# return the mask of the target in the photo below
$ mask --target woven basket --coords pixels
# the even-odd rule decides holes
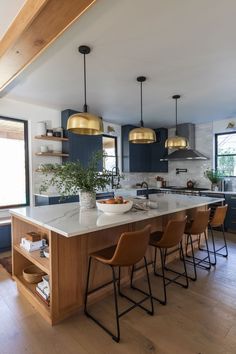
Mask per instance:
[[[36,266],[34,264],[23,269],[23,276],[25,280],[29,283],[38,283],[42,280],[42,276],[45,275],[45,272],[44,272]]]

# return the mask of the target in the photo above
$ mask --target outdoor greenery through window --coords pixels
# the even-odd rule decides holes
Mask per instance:
[[[117,139],[118,138],[105,135],[104,134],[102,138],[103,140],[103,152],[104,150],[103,165],[104,169],[115,174],[117,173]]]
[[[224,176],[232,176],[236,177],[236,132],[232,132],[234,133],[228,133],[216,134],[215,139],[216,137],[215,143],[216,141],[216,157],[215,161],[216,165],[216,169],[224,174]]]
[[[27,121],[9,118],[0,117],[0,164],[1,168],[0,179],[0,207],[1,209],[13,206],[23,206],[29,203],[28,171],[28,142]]]

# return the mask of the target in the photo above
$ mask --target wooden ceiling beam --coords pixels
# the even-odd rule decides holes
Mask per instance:
[[[31,63],[52,43],[97,0],[27,0],[19,13],[0,42],[0,92],[4,89]]]

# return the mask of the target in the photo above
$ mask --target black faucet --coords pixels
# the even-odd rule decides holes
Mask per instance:
[[[143,183],[137,183],[136,186],[139,187],[139,185],[142,189],[145,185],[146,189],[146,192],[145,193],[146,199],[149,199],[149,190],[148,183],[145,181],[141,182]]]
[[[120,179],[120,177],[119,168],[115,166],[112,168],[111,181],[111,185],[112,189],[115,189],[119,187]]]

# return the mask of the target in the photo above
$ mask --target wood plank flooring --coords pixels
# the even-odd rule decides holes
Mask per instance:
[[[230,254],[228,260],[220,257],[216,267],[209,272],[202,270],[198,270],[199,278],[198,282],[191,282],[188,290],[172,285],[168,286],[168,303],[165,307],[155,302],[155,313],[153,317],[138,309],[132,311],[121,319],[121,343],[117,344],[104,332],[82,314],[73,317],[54,327],[50,327],[24,298],[18,294],[15,283],[0,265],[0,354],[86,354],[146,354],[150,353],[169,354],[236,354],[236,235],[228,234],[229,250]],[[91,310],[112,328],[113,322],[113,304],[112,297],[108,297],[98,304],[92,305]],[[157,278],[152,276],[153,293],[160,292],[160,284]],[[120,302],[121,310],[128,304],[122,298]],[[146,286],[145,280],[140,280],[138,285]],[[137,296],[128,289],[125,289],[130,295]]]

